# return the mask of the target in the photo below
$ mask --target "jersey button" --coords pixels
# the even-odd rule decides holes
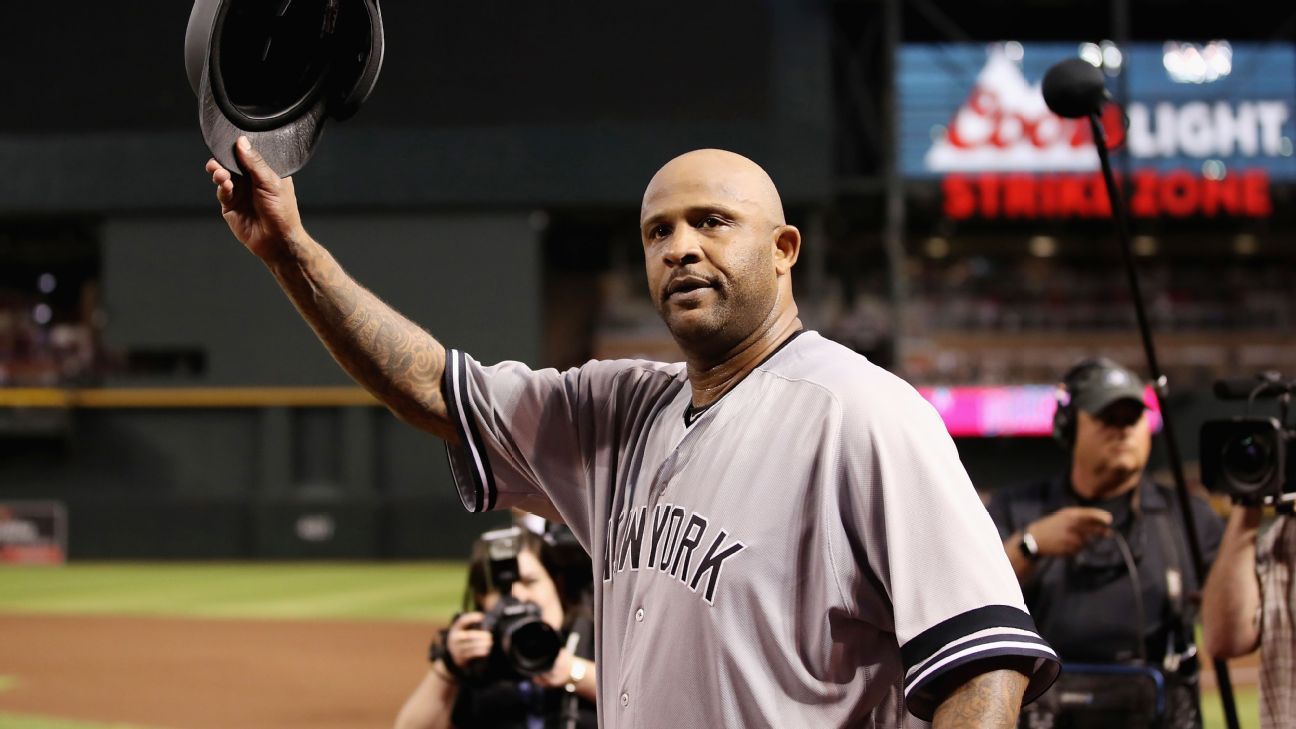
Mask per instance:
[[[629,698],[628,693],[623,692],[620,697],[620,702],[623,707],[627,707],[629,702]]]
[[[642,622],[644,619],[645,612],[643,608],[639,608],[636,612],[635,617],[638,622]]]

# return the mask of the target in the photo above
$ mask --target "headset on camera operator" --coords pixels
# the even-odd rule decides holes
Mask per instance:
[[[1207,651],[1217,658],[1235,658],[1260,649],[1260,722],[1262,729],[1275,729],[1296,725],[1296,597],[1296,521],[1291,514],[1296,500],[1296,480],[1291,474],[1296,434],[1287,424],[1287,406],[1295,385],[1274,375],[1242,385],[1236,393],[1229,393],[1229,381],[1218,383],[1215,390],[1222,398],[1254,400],[1257,396],[1280,397],[1281,418],[1240,418],[1207,422],[1201,432],[1202,480],[1213,490],[1227,493],[1234,502],[1218,557],[1206,581],[1203,602],[1203,636]],[[1263,509],[1266,505],[1277,507],[1278,515],[1262,534]]]
[[[582,604],[591,572],[588,559],[562,526],[540,535],[515,527],[485,533],[475,544],[470,562],[464,612],[455,616],[451,625],[430,647],[431,668],[401,709],[395,729],[536,729],[593,729],[597,726],[595,666],[593,660],[593,624]]]
[[[988,505],[1039,631],[1063,659],[1063,675],[1052,691],[1021,714],[1025,726],[1034,714],[1051,713],[1051,717],[1035,717],[1036,723],[1065,718],[1064,726],[1125,726],[1200,727],[1193,625],[1195,584],[1189,550],[1179,519],[1177,493],[1153,483],[1144,473],[1152,443],[1142,379],[1106,357],[1082,361],[1065,374],[1058,388],[1053,436],[1069,451],[1067,470],[1050,479],[997,491]],[[1213,558],[1223,526],[1205,500],[1194,497],[1192,506],[1206,559]],[[1063,695],[1089,697],[1084,707],[1066,707]]]

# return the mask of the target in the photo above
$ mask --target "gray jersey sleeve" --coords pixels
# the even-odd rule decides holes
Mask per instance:
[[[909,710],[920,718],[930,719],[940,697],[933,691],[942,675],[977,662],[1009,656],[1023,657],[1032,668],[1026,700],[1032,700],[1050,686],[1060,669],[1056,654],[1038,634],[994,526],[964,470],[953,443],[936,411],[898,379],[892,387],[870,387],[868,407],[859,407],[845,417],[842,448],[846,475],[843,499],[857,519],[858,560],[865,563],[887,597],[904,668],[904,692]],[[866,583],[854,586],[861,601],[875,599],[879,585]]]
[[[452,473],[464,507],[473,513],[511,507],[543,513],[555,510],[588,550],[591,533],[592,487],[598,451],[621,448],[614,423],[636,404],[632,396],[643,389],[634,385],[643,380],[658,382],[672,380],[671,366],[630,360],[594,362],[562,372],[552,369],[533,370],[519,362],[507,361],[485,367],[461,351],[449,349],[442,385],[449,413],[460,435],[458,446],[446,446]]]

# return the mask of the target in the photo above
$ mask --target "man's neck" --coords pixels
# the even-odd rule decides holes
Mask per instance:
[[[1071,487],[1077,496],[1092,501],[1112,499],[1130,492],[1136,488],[1142,477],[1142,470],[1137,470],[1127,475],[1095,473],[1083,470],[1073,463],[1070,478]]]
[[[757,331],[715,361],[708,361],[687,357],[688,375],[692,389],[692,403],[695,408],[705,407],[715,402],[781,346],[784,342],[802,328],[795,307],[791,307],[769,325]]]

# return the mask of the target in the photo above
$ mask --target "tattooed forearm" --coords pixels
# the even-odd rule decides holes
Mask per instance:
[[[933,729],[1011,729],[1016,726],[1022,697],[1027,685],[1027,677],[1014,670],[1002,669],[976,675],[952,691],[937,708],[932,723]]]
[[[313,241],[307,239],[293,242],[291,260],[272,263],[270,268],[301,314],[310,324],[337,362],[355,379],[405,421],[451,440],[458,437],[448,418],[440,386],[446,351],[432,336],[354,281],[328,252]]]

